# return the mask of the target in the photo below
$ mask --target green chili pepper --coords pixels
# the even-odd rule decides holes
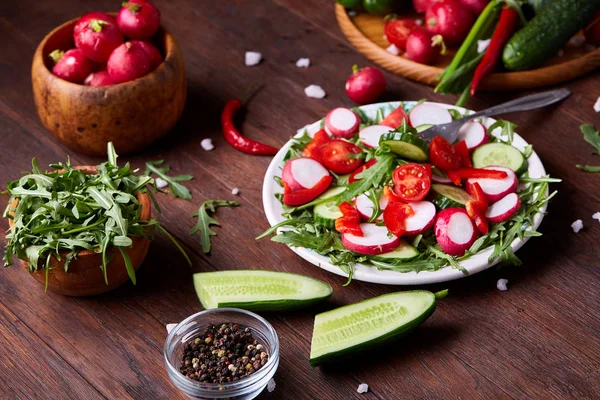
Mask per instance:
[[[359,9],[361,5],[361,0],[336,0],[336,2],[346,8],[346,9],[355,10]]]
[[[362,4],[364,8],[367,12],[371,14],[384,15],[391,13],[397,4],[397,0],[363,0]]]

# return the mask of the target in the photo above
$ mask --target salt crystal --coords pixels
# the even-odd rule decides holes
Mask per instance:
[[[234,195],[238,195],[239,193],[239,189],[237,188],[233,188],[231,193]]]
[[[393,44],[386,49],[386,51],[394,55],[398,55],[400,54],[400,50]]]
[[[357,15],[357,12],[353,10],[349,10],[348,12],[348,16],[353,17]]]
[[[562,49],[560,50],[559,50],[557,54],[559,57],[563,57],[564,55],[564,50]]]
[[[171,324],[167,324],[166,327],[167,332],[169,333],[178,325],[173,323]]]
[[[581,219],[578,219],[571,224],[571,226],[574,232],[577,233],[582,229],[583,229],[583,223]]]
[[[600,112],[600,96],[596,101],[593,107],[594,111],[596,112]]]
[[[245,65],[248,66],[253,66],[257,65],[261,62],[262,58],[262,53],[250,51],[245,53]]]
[[[321,99],[325,97],[326,95],[325,91],[318,85],[310,85],[304,89],[306,96],[313,98]]]
[[[164,180],[160,178],[156,178],[155,181],[156,186],[158,189],[162,189],[167,187],[168,185],[168,183]]]
[[[206,151],[210,151],[214,149],[214,145],[212,143],[212,139],[208,138],[204,138],[200,143],[202,148]]]
[[[594,219],[598,220],[600,223],[600,212],[597,212],[593,214],[592,217]]]
[[[585,42],[585,37],[580,35],[579,35],[572,37],[569,41],[569,43],[573,46],[577,47],[582,46]]]
[[[369,387],[368,384],[362,383],[358,385],[357,392],[362,394],[368,392]]]
[[[423,20],[421,19],[416,19],[415,22],[418,26],[422,26],[423,24]]]
[[[508,290],[507,286],[508,280],[506,279],[499,279],[497,282],[497,289],[501,291],[505,291]]]
[[[477,52],[479,53],[483,53],[488,47],[491,41],[491,39],[486,39],[488,40],[478,40],[477,43]]]
[[[267,387],[267,391],[270,393],[274,391],[276,387],[276,383],[275,383],[274,379],[272,379],[268,382]]]
[[[308,58],[301,58],[297,60],[296,65],[297,67],[302,68],[302,67],[306,68],[310,66],[310,59]]]

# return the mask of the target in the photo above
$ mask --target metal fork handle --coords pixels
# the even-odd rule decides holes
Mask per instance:
[[[498,105],[489,108],[467,116],[460,120],[465,122],[476,118],[487,117],[521,111],[527,111],[547,106],[560,101],[568,97],[571,93],[570,89],[563,88],[561,89],[553,90],[526,96]]]

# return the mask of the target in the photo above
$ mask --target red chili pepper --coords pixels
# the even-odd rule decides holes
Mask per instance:
[[[460,186],[462,179],[470,178],[499,179],[503,179],[507,177],[507,173],[503,171],[493,170],[488,169],[470,168],[461,168],[453,170],[447,172],[448,177],[455,185]]]
[[[466,144],[466,141],[462,140],[454,145],[454,147],[456,151],[459,155],[461,159],[461,166],[470,168],[472,165],[468,148]]]
[[[489,45],[480,63],[475,70],[471,86],[471,95],[474,95],[482,79],[489,74],[498,62],[500,58],[505,45],[513,35],[517,28],[519,23],[519,16],[517,12],[513,7],[505,6],[500,15],[499,21],[495,29]]]
[[[467,201],[466,206],[466,210],[468,215],[472,219],[476,226],[479,231],[484,235],[488,233],[489,229],[488,222],[486,216],[486,212],[488,209],[488,203],[487,198],[484,192],[479,183],[475,182],[472,186],[472,189],[474,200]]]
[[[237,130],[233,122],[233,118],[242,105],[241,101],[237,99],[232,99],[227,102],[222,112],[221,118],[221,122],[223,134],[228,143],[237,150],[238,150],[247,154],[262,155],[273,155],[277,153],[278,149],[268,145],[255,141],[244,136]]]
[[[485,206],[486,211],[488,206],[488,201],[487,197],[485,193],[478,182],[475,182],[472,186],[472,193],[475,200]]]
[[[360,215],[357,209],[353,205],[348,202],[344,202],[339,205],[340,212],[342,212],[343,216],[335,220],[335,228],[337,232],[344,233],[348,233],[353,235],[362,237],[364,234],[360,227]]]

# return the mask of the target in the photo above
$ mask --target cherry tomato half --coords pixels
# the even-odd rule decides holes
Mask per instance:
[[[429,191],[431,184],[431,176],[432,172],[430,166],[426,166],[414,163],[407,163],[396,168],[392,177],[394,184],[394,193],[402,200],[408,202],[419,201],[426,197]]]
[[[391,127],[392,129],[396,129],[402,125],[405,119],[408,124],[409,119],[402,105],[399,106],[380,122],[379,124]]]
[[[321,147],[321,153],[324,165],[336,174],[346,174],[353,171],[363,164],[363,160],[355,157],[362,152],[361,148],[349,142],[343,140],[335,139],[330,141]]]
[[[323,158],[321,152],[321,147],[331,139],[323,128],[314,134],[313,139],[310,143],[308,143],[304,149],[303,155],[308,158],[314,159],[323,165]]]
[[[433,165],[442,170],[446,171],[461,168],[461,158],[449,141],[439,135],[433,138],[430,144],[430,160]]]
[[[411,19],[397,19],[388,21],[385,25],[385,29],[384,31],[388,41],[392,44],[403,51],[407,50],[406,49],[406,42],[411,33],[419,27],[415,21]]]

